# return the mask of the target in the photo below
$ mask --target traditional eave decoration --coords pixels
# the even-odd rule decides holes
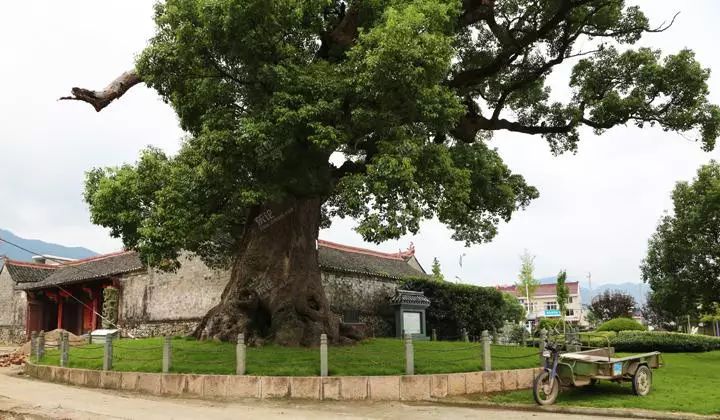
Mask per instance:
[[[423,292],[412,291],[406,290],[402,290],[398,289],[395,294],[391,299],[392,305],[410,305],[422,307],[426,307],[430,306],[431,301],[425,296]]]

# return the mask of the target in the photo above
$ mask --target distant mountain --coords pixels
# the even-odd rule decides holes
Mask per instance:
[[[31,251],[38,253],[36,254],[31,254],[16,247],[0,241],[0,256],[4,255],[11,259],[23,261],[31,261],[33,255],[42,254],[77,259],[89,257],[99,254],[91,250],[81,247],[67,247],[62,245],[50,243],[38,240],[21,238],[9,231],[0,229],[0,238],[16,244]],[[0,260],[0,266],[2,266],[2,260]]]
[[[638,283],[624,282],[626,283],[612,284],[603,284],[593,287],[591,292],[589,288],[581,287],[581,295],[583,303],[588,304],[591,302],[592,298],[603,293],[607,290],[614,291],[618,291],[632,296],[639,305],[643,305],[646,301],[646,296],[650,289],[648,284],[644,283]]]

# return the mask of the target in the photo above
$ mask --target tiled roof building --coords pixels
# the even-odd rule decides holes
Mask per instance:
[[[99,326],[105,288],[111,287],[119,289],[120,300],[115,317],[126,333],[136,336],[189,333],[208,310],[218,303],[222,292],[229,279],[229,271],[210,269],[197,258],[187,254],[182,257],[180,269],[172,274],[146,269],[136,251],[123,251],[80,260],[62,261],[47,257],[45,265],[6,259],[4,273],[0,271],[0,308],[12,308],[4,312],[0,309],[0,342],[6,337],[24,335],[33,330],[49,330],[62,327],[76,334],[87,332]],[[350,322],[366,322],[376,335],[392,332],[392,326],[379,313],[395,292],[399,280],[408,277],[425,276],[424,271],[415,257],[413,248],[395,253],[387,253],[320,240],[318,244],[318,257],[326,292],[332,309]]]

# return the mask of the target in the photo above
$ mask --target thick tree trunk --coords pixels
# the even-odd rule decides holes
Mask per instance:
[[[330,311],[321,281],[316,242],[319,230],[321,198],[299,199],[283,204],[263,206],[250,219],[233,263],[230,280],[222,295],[221,302],[207,314],[195,331],[195,336],[200,337],[216,338],[225,341],[234,341],[239,333],[245,333],[251,342],[269,340],[281,345],[312,345],[319,342],[320,334],[325,333],[332,342],[338,339],[339,318]]]

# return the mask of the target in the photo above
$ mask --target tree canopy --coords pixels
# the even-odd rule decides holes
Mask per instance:
[[[631,318],[636,307],[635,299],[631,295],[623,293],[619,291],[614,291],[606,290],[605,292],[593,298],[589,307],[590,311],[596,319],[604,322],[617,318]]]
[[[564,322],[565,319],[567,307],[570,292],[568,287],[566,284],[567,275],[565,270],[561,270],[557,276],[556,285],[556,294],[558,306],[561,316]]]
[[[95,223],[108,227],[128,247],[140,250],[148,262],[173,264],[180,250],[192,250],[211,263],[224,263],[235,252],[248,225],[258,222],[257,208],[267,202],[284,202],[311,197],[320,199],[325,227],[333,216],[357,219],[357,231],[368,241],[378,242],[418,231],[421,221],[435,218],[453,230],[453,238],[471,244],[492,240],[499,224],[539,195],[538,191],[509,169],[486,141],[497,129],[544,136],[555,153],[575,150],[583,125],[599,133],[621,124],[652,125],[696,136],[705,150],[713,148],[720,129],[720,109],[708,102],[707,71],[688,49],[670,55],[651,48],[631,48],[644,33],[665,30],[667,26],[653,27],[639,7],[617,0],[532,0],[510,1],[476,0],[166,0],[155,7],[156,33],[137,60],[136,68],[108,87],[110,93],[73,89],[74,98],[91,102],[99,110],[140,80],[154,89],[173,107],[187,135],[178,154],[172,157],[154,148],[143,151],[137,164],[94,170],[88,174],[85,195]],[[547,78],[562,63],[573,64],[566,103],[552,100]]]
[[[437,257],[434,257],[431,269],[431,275],[434,280],[443,282],[444,281],[445,281],[444,275],[442,273],[441,267],[439,261]]]
[[[515,285],[517,291],[520,296],[525,296],[529,301],[528,306],[540,284],[538,280],[534,278],[534,262],[535,256],[531,254],[526,249],[520,257],[521,261],[521,267],[518,280]]]
[[[688,315],[695,316],[703,315],[701,308],[711,308],[720,301],[720,165],[714,161],[699,168],[693,182],[677,182],[672,194],[673,212],[661,218],[656,231],[649,241],[647,255],[642,264],[641,268],[644,281],[648,282],[651,288],[649,300],[665,314],[675,318]]]

